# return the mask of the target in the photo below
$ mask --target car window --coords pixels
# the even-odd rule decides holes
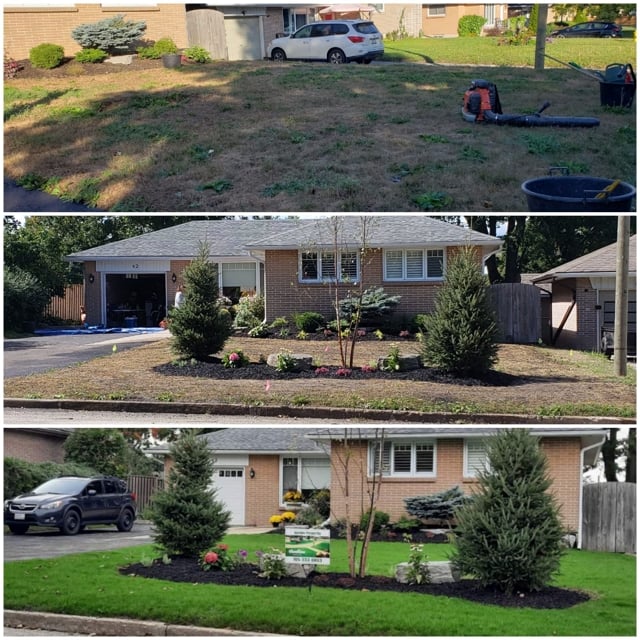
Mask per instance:
[[[48,493],[57,494],[73,494],[81,492],[86,482],[86,478],[56,478],[46,482],[34,489],[32,493],[37,494],[44,494]]]
[[[373,22],[365,22],[361,23],[356,23],[353,25],[355,30],[359,33],[368,34],[374,34],[378,32],[378,30]]]
[[[312,25],[308,25],[300,29],[295,33],[293,34],[292,38],[307,38],[311,36]]]
[[[334,35],[344,35],[348,33],[349,29],[348,25],[340,23],[333,25],[333,31]]]
[[[98,495],[103,493],[102,488],[102,481],[98,480],[93,480],[95,481],[91,481],[87,486],[85,492],[87,496],[91,490],[95,491]]]
[[[311,31],[311,37],[325,37],[333,34],[331,29],[332,25],[327,24],[325,25],[313,25]]]
[[[109,479],[105,479],[104,482],[104,487],[105,493],[110,494],[119,493],[117,483],[113,480]]]

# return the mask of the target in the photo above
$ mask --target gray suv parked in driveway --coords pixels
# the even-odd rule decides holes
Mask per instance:
[[[74,536],[90,524],[113,524],[122,532],[130,531],[136,518],[135,496],[128,491],[126,482],[117,478],[108,476],[81,477],[73,476],[64,476],[47,481],[29,492],[4,502],[4,522],[15,535],[25,534],[31,526],[57,527],[65,534]]]

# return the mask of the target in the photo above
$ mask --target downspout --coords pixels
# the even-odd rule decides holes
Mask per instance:
[[[600,442],[581,449],[580,456],[580,480],[579,503],[579,513],[577,539],[577,548],[582,550],[583,522],[583,504],[584,498],[583,494],[584,490],[584,475],[583,471],[584,465],[585,453],[591,449],[602,446],[606,440],[606,436],[603,436]]]

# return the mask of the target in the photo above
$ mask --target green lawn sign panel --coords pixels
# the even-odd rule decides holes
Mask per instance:
[[[330,529],[309,529],[297,527],[285,527],[285,562],[293,564],[305,564],[330,565]]]

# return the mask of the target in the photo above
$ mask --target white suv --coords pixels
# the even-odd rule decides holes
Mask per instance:
[[[384,49],[382,36],[373,22],[360,20],[334,20],[307,24],[289,36],[273,39],[267,49],[268,57],[275,61],[283,61],[288,59],[301,60],[318,60],[338,64],[354,61],[367,64],[383,55]]]

